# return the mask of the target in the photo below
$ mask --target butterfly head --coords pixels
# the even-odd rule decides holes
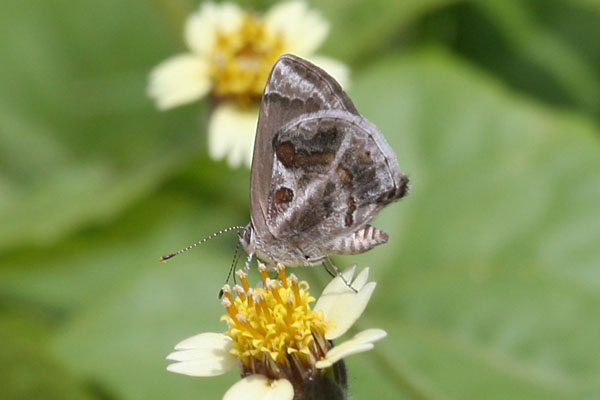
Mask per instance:
[[[242,231],[238,232],[238,237],[240,241],[240,242],[245,249],[247,249],[253,245],[254,241],[254,229],[252,225],[252,223],[249,223]]]

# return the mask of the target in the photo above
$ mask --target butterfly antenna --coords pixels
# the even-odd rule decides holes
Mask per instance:
[[[165,255],[160,258],[160,261],[165,261],[174,257],[182,253],[192,249],[204,243],[209,240],[214,238],[222,234],[235,230],[239,231],[245,228],[245,226],[232,226],[234,227],[229,227],[214,233],[191,245],[176,252]]]
[[[232,276],[232,273],[233,275],[234,283],[238,283],[236,281],[235,275],[233,273],[236,269],[237,265],[241,256],[240,250],[241,244],[239,241],[235,249],[234,258],[225,282],[225,284],[227,284]],[[223,296],[223,292],[222,288],[219,292],[218,297],[220,300]]]

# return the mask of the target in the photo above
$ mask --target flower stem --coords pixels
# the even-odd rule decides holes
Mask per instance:
[[[301,388],[295,388],[295,393],[294,400],[348,400],[347,385],[347,371],[344,361],[340,360],[331,367],[324,370],[317,375],[308,379]]]

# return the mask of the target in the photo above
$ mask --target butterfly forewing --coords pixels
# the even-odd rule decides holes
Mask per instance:
[[[324,71],[305,60],[292,55],[287,54],[280,57],[274,66],[268,80],[262,97],[251,170],[251,184],[250,195],[251,219],[255,230],[260,234],[267,235],[271,233],[267,224],[266,219],[273,164],[273,139],[281,128],[292,120],[302,115],[325,109],[340,109],[359,115],[355,106],[336,81]]]

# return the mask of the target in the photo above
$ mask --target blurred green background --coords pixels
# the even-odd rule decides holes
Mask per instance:
[[[600,3],[593,0],[499,0],[477,1],[429,0],[313,2],[332,23],[331,35],[319,53],[339,58],[351,66],[354,80],[350,92],[360,111],[383,131],[413,183],[411,196],[381,212],[374,224],[390,233],[390,243],[361,256],[338,258],[339,265],[369,265],[379,286],[357,329],[380,326],[390,334],[370,352],[349,358],[351,394],[360,399],[460,399],[591,399],[600,397]],[[182,22],[199,4],[190,0],[52,0],[3,0],[0,4],[0,298],[0,398],[5,399],[67,399],[106,400],[219,398],[238,377],[236,372],[217,378],[191,378],[165,372],[165,357],[179,340],[203,331],[223,331],[217,292],[227,275],[236,241],[235,235],[225,235],[164,265],[157,258],[224,227],[248,223],[248,170],[234,170],[208,158],[204,130],[208,108],[201,102],[161,114],[145,96],[148,71],[157,63],[183,50]],[[318,290],[329,278],[321,268],[294,270]],[[272,1],[242,2],[263,12]]]

